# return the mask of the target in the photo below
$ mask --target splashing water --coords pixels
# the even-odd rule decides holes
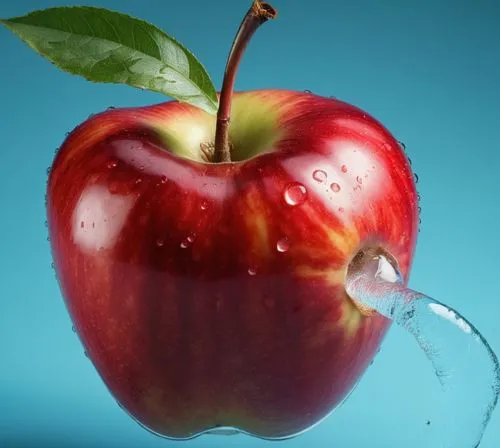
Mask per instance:
[[[487,342],[474,326],[455,310],[425,295],[406,288],[403,283],[401,274],[388,257],[380,254],[367,254],[355,267],[350,269],[346,281],[346,291],[357,303],[375,310],[379,313],[395,322],[415,337],[418,344],[432,363],[445,395],[445,404],[448,409],[447,424],[450,430],[443,432],[448,439],[442,442],[446,448],[474,448],[478,447],[497,402],[500,389],[500,371],[498,359]]]

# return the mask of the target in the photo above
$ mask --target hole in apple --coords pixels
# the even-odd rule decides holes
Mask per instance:
[[[359,250],[352,259],[349,264],[347,269],[346,278],[350,278],[362,271],[373,276],[381,275],[385,279],[392,282],[398,279],[399,267],[395,258],[389,253],[379,246],[369,246]],[[354,303],[359,310],[365,317],[369,317],[375,314],[377,310],[370,306],[357,300],[346,291],[349,297]]]
[[[347,269],[347,278],[351,278],[356,275],[362,272],[376,276],[381,276],[385,281],[394,282],[400,280],[402,278],[399,272],[399,266],[397,261],[391,254],[381,247],[377,246],[369,246],[363,248],[356,253],[350,262]]]

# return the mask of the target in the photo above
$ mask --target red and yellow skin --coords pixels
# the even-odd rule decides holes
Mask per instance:
[[[190,438],[211,427],[232,426],[261,437],[280,438],[298,434],[323,418],[345,398],[372,360],[388,328],[389,320],[359,306],[345,293],[344,280],[350,260],[362,247],[381,247],[393,255],[406,282],[416,242],[418,222],[417,194],[409,162],[394,137],[375,119],[346,103],[300,92],[270,90],[234,94],[231,127],[232,163],[213,163],[206,159],[215,131],[215,118],[189,105],[171,102],[145,108],[112,110],[94,116],[72,132],[57,155],[49,177],[47,213],[55,267],[67,308],[88,354],[109,390],[132,417],[155,433],[174,438]]]

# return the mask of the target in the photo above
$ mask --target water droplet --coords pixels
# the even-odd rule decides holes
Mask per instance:
[[[341,167],[341,171],[344,173],[348,172],[347,171],[347,167],[346,165],[342,165]]]
[[[404,152],[406,150],[406,146],[405,143],[401,142],[403,141],[398,141],[398,143],[401,148]]]
[[[75,333],[76,333],[76,329],[75,326],[72,326],[72,332]]]
[[[315,170],[312,176],[314,180],[321,183],[325,182],[327,178],[327,174],[325,171],[321,170]]]
[[[46,219],[44,222],[44,225],[47,229],[48,227],[48,222]]]
[[[341,213],[344,213],[345,209],[343,207],[339,207],[338,211]]]
[[[202,201],[200,206],[201,210],[207,210],[208,208],[208,201],[204,200]]]
[[[192,234],[190,235],[189,235],[181,242],[180,247],[184,249],[188,248],[194,242],[196,238],[196,234]]]
[[[288,251],[290,247],[290,244],[288,238],[284,237],[285,238],[281,238],[277,243],[276,247],[278,251],[279,252],[283,253]]]
[[[160,182],[163,184],[167,183],[167,179],[168,180],[166,176],[163,175],[162,177],[161,175]]]
[[[362,184],[363,181],[361,177],[359,175],[358,177],[357,175],[356,180],[358,184]]]
[[[162,247],[164,244],[164,240],[160,238],[159,237],[156,241],[157,248],[158,247]]]
[[[110,106],[106,108],[108,109],[106,110],[113,110],[117,108],[114,106]]]
[[[248,270],[248,274],[251,276],[255,276],[257,273],[256,269],[252,267],[251,266]]]
[[[307,93],[312,94],[312,91],[307,89],[305,89],[304,92]]]
[[[332,191],[336,193],[340,191],[341,189],[340,185],[339,184],[334,182],[335,183],[332,183],[330,187]]]
[[[113,168],[117,167],[118,163],[116,160],[110,160],[109,162],[108,160],[107,166],[109,169],[113,169]]]
[[[55,263],[53,261],[51,264],[51,269],[54,270],[56,269]]]
[[[84,351],[84,356],[87,358],[89,358],[89,355],[87,351]]]
[[[145,167],[142,163],[139,168],[140,171],[143,171]]]
[[[46,175],[49,176],[51,172],[51,167],[49,166],[46,170]]]
[[[142,183],[142,178],[137,178],[135,182],[136,185],[138,185]]]
[[[287,204],[293,206],[299,205],[305,202],[307,195],[307,190],[302,184],[298,183],[294,183],[289,185],[286,189],[284,193],[284,199]]]
[[[419,181],[419,177],[417,173],[414,173],[415,181],[415,183],[418,183]]]
[[[445,403],[450,409],[442,413],[450,419],[446,422],[455,430],[442,433],[449,440],[439,441],[438,446],[473,448],[479,446],[485,429],[495,408],[500,390],[500,368],[498,360],[488,343],[475,327],[455,310],[421,293],[405,288],[403,277],[385,255],[369,255],[365,252],[361,259],[349,267],[345,285],[347,293],[355,302],[392,320],[413,336],[418,344],[432,364],[437,378],[443,388]]]

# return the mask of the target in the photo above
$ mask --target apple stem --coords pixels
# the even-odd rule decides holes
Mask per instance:
[[[276,17],[277,13],[276,9],[269,4],[259,0],[255,0],[242,21],[233,43],[227,62],[220,95],[215,137],[214,158],[214,162],[231,162],[231,151],[229,139],[229,129],[232,97],[235,81],[236,73],[244,51],[253,34],[265,22]]]

